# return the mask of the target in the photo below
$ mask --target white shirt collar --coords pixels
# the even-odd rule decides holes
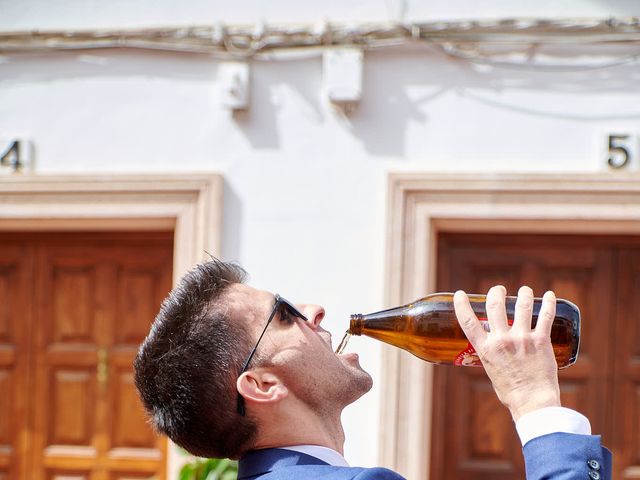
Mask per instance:
[[[338,452],[327,447],[312,445],[294,445],[296,446],[277,447],[279,448],[294,451],[312,456],[321,460],[333,466],[338,466],[349,467],[349,465],[345,458]]]

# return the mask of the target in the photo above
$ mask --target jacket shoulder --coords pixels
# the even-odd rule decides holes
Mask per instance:
[[[385,468],[379,467],[373,468],[363,469],[361,473],[352,478],[354,480],[405,480],[404,477],[393,471]]]
[[[298,465],[277,469],[263,475],[250,478],[258,480],[364,480],[406,480],[402,476],[388,469],[380,468],[337,467],[326,465]]]

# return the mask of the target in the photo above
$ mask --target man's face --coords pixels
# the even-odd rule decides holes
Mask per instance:
[[[308,322],[287,314],[284,309],[277,313],[260,342],[258,349],[261,358],[267,359],[270,368],[281,377],[285,385],[292,394],[319,412],[333,413],[356,400],[372,387],[371,376],[360,367],[357,354],[350,353],[335,355],[331,343],[331,334],[320,326],[325,313],[323,308],[317,305],[303,304],[295,305],[307,317]],[[246,323],[255,343],[264,328],[275,302],[274,294],[256,289],[243,284],[233,284],[227,292],[226,299],[231,311],[231,317]]]

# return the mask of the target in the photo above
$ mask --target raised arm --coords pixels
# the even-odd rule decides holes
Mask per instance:
[[[553,292],[545,292],[536,327],[531,329],[531,323],[534,298],[530,287],[521,287],[518,293],[513,324],[508,326],[505,303],[506,289],[499,285],[488,290],[486,308],[490,331],[486,331],[474,313],[466,294],[459,290],[454,297],[454,304],[459,323],[476,351],[499,399],[510,412],[522,441],[528,479],[559,479],[563,480],[584,479],[600,480],[610,479],[611,453],[600,445],[600,437],[591,435],[589,421],[577,412],[561,407],[557,367],[550,338],[550,334],[555,312],[556,299]]]

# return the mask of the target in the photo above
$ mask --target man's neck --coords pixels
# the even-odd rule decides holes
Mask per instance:
[[[339,412],[330,418],[322,417],[307,411],[285,416],[272,415],[259,421],[258,437],[253,449],[272,448],[299,445],[315,445],[329,448],[343,454],[344,434]]]

